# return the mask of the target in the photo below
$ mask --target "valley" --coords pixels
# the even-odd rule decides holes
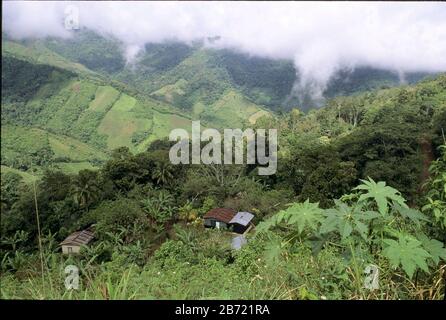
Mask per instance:
[[[256,54],[222,45],[225,37],[195,37],[191,42],[169,37],[148,42],[137,48],[107,33],[83,27],[69,32],[70,36],[41,35],[15,38],[2,33],[0,296],[4,299],[129,299],[358,300],[444,299],[446,267],[446,74],[442,68],[408,68],[407,73],[378,62],[339,67],[322,86],[307,74],[296,59]],[[173,129],[183,129],[190,137],[194,121],[200,121],[201,129],[252,129],[257,139],[252,149],[258,157],[268,158],[268,162],[174,163],[170,154],[175,144],[167,138]],[[79,288],[67,286],[66,267],[79,271]],[[179,314],[208,314],[183,304]],[[189,142],[183,146],[201,150],[205,141]],[[271,137],[261,146],[262,129]],[[328,48],[322,56],[332,61]],[[362,52],[353,50],[352,61]]]
[[[121,45],[118,40],[105,37],[88,30],[81,30],[70,39],[49,38],[44,40],[26,41],[13,41],[2,38],[2,63],[11,67],[2,69],[2,77],[13,82],[4,84],[2,100],[2,124],[31,129],[28,134],[24,129],[20,131],[24,136],[22,140],[33,140],[34,128],[46,131],[63,143],[73,146],[72,142],[86,145],[91,151],[80,160],[77,154],[78,148],[66,148],[62,155],[53,144],[47,148],[52,158],[64,158],[60,169],[76,172],[76,168],[95,168],[106,159],[113,149],[124,146],[135,152],[143,152],[153,140],[166,137],[173,128],[190,128],[191,120],[201,120],[205,126],[216,128],[242,128],[253,124],[262,117],[275,117],[278,110],[286,110],[299,101],[290,97],[293,85],[296,81],[296,72],[290,62],[256,57],[249,57],[237,52],[204,48],[202,42],[189,45],[173,42],[146,45],[145,51],[128,64],[123,59]],[[340,73],[327,87],[327,97],[399,83],[392,73],[360,69],[351,75]],[[21,170],[14,161],[29,162],[22,168],[29,168],[32,162],[37,171],[42,172],[41,164],[22,158],[20,150],[11,150],[7,138],[1,150],[9,148],[2,160],[2,165]],[[307,111],[311,101],[305,100],[299,109]],[[360,87],[354,88],[342,83],[345,79]],[[20,88],[15,85],[25,77],[29,78]],[[407,77],[415,82],[423,75],[414,75]]]

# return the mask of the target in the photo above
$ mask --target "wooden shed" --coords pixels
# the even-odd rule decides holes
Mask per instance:
[[[60,244],[62,248],[62,253],[65,254],[78,254],[82,245],[86,245],[92,241],[94,237],[94,233],[93,233],[92,229],[85,229],[87,230],[77,231],[71,234],[63,241]]]
[[[203,218],[204,218],[204,226],[209,228],[226,229],[231,229],[233,232],[241,234],[245,233],[253,224],[251,222],[254,217],[254,215],[248,212],[236,212],[235,210],[227,208],[214,208],[206,213]]]
[[[210,228],[224,229],[229,227],[229,222],[232,220],[236,213],[236,211],[232,209],[226,208],[214,208],[209,211],[205,214],[203,218],[204,220],[204,226]]]
[[[246,232],[252,224],[252,222],[251,222],[254,217],[254,215],[248,212],[237,212],[234,216],[229,222],[229,224],[232,228],[233,231],[237,233],[242,234]]]

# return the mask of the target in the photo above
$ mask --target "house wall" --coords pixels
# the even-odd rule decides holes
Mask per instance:
[[[204,222],[205,227],[210,227],[214,228],[218,226],[216,225],[219,225],[219,229],[224,229],[228,227],[228,226],[225,222],[217,221],[216,219],[210,218],[206,218]]]
[[[63,244],[62,249],[63,254],[78,254],[80,251],[80,246],[70,245],[64,245]],[[69,249],[70,247],[71,249],[71,250]]]

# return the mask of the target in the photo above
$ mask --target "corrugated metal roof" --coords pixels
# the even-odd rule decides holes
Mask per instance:
[[[238,212],[229,222],[230,224],[235,223],[245,226],[247,226],[249,223],[254,217],[254,215],[248,212]]]
[[[209,211],[204,215],[203,219],[212,218],[222,222],[229,223],[234,216],[235,216],[236,212],[235,210],[227,208],[214,208]]]
[[[78,231],[73,233],[66,238],[60,245],[76,245],[78,246],[88,244],[94,237],[94,233],[90,230],[81,230],[83,231]]]

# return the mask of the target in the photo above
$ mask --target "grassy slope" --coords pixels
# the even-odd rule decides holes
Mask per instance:
[[[53,159],[64,159],[57,164],[63,171],[74,172],[79,168],[87,168],[97,161],[105,160],[109,150],[125,145],[135,152],[143,151],[155,139],[166,137],[173,128],[183,128],[190,131],[192,119],[201,119],[203,127],[240,127],[245,123],[252,122],[258,115],[268,113],[247,99],[230,85],[225,71],[214,65],[212,55],[206,50],[195,51],[172,67],[161,71],[157,81],[158,89],[151,95],[159,100],[124,90],[125,86],[113,81],[108,81],[101,75],[48,49],[41,41],[28,44],[3,41],[2,56],[25,62],[30,66],[50,66],[54,71],[49,70],[46,78],[37,84],[37,90],[24,102],[24,106],[17,107],[12,103],[7,105],[18,114],[26,114],[25,119],[7,118],[5,122],[7,131],[12,130],[12,134],[20,136],[23,143],[31,141],[31,136],[39,142],[32,147],[40,147],[43,142],[46,149],[51,150]],[[7,139],[8,145],[2,144],[2,149],[9,158],[21,158],[24,152],[21,146],[16,146]],[[170,103],[178,104],[178,97],[188,99],[192,106],[191,110],[179,110]],[[197,81],[209,83],[209,90],[194,86]],[[7,77],[14,77],[10,73]]]
[[[255,122],[259,115],[268,114],[269,113],[247,99],[240,93],[234,90],[227,90],[219,99],[208,108],[204,109],[200,116],[212,123],[218,124],[222,127],[231,128],[241,128],[246,121],[246,119]]]
[[[59,165],[63,168],[70,166],[80,168],[84,167],[87,168],[94,167],[93,163],[99,161],[103,161],[107,159],[106,153],[71,137],[51,133],[42,129],[25,127],[10,125],[2,125],[2,131],[1,149],[2,151],[2,164],[20,166],[21,161],[26,167],[31,168],[28,159],[44,154],[48,156],[49,161],[53,164]],[[39,164],[36,168],[39,169]]]
[[[6,40],[2,40],[2,55],[9,55],[21,59],[36,63],[49,65],[80,74],[86,74],[95,77],[100,78],[100,75],[90,70],[81,64],[73,62],[50,50],[40,43],[34,43],[27,46],[22,44]]]
[[[93,159],[103,160],[107,159],[107,154],[87,144],[73,138],[66,136],[57,135],[49,133],[48,136],[49,143],[53,151],[56,158],[61,158],[66,157],[76,162],[82,162],[87,161]]]
[[[136,103],[136,99],[125,94],[123,94],[115,103],[102,120],[98,128],[98,132],[107,136],[107,148],[112,149],[122,146],[132,146],[131,138],[135,132],[148,130],[151,126],[151,119],[138,118],[138,115],[132,111]]]
[[[13,159],[19,160],[27,154],[38,156],[44,148],[51,155],[53,162],[63,158],[63,162],[58,162],[56,166],[67,172],[74,172],[79,169],[92,167],[90,162],[106,160],[108,151],[119,146],[127,146],[134,150],[141,150],[153,139],[166,136],[170,130],[178,123],[184,126],[190,125],[190,119],[182,116],[180,112],[165,103],[160,103],[149,98],[145,99],[135,98],[123,92],[121,88],[105,84],[95,76],[89,77],[95,74],[82,66],[65,60],[57,55],[36,45],[28,47],[4,40],[3,57],[11,58],[16,64],[23,60],[24,67],[46,65],[55,67],[54,71],[49,70],[46,80],[37,84],[37,90],[31,92],[32,96],[26,98],[21,106],[6,100],[5,104],[13,111],[9,114],[2,112],[2,144],[3,162],[13,165]],[[145,136],[141,147],[132,142],[133,135],[138,133]],[[64,76],[60,76],[65,72],[61,68],[77,72]],[[153,111],[156,115],[156,125],[152,127]],[[17,118],[17,114],[28,114],[24,119]],[[32,69],[27,78],[33,79]],[[13,71],[5,77],[14,77]],[[35,72],[41,72],[37,66]]]
[[[29,184],[37,180],[38,178],[38,177],[32,174],[19,170],[12,168],[7,166],[1,165],[1,174],[5,174],[11,172],[9,173],[14,173],[20,175],[23,179],[23,181],[27,184]]]

